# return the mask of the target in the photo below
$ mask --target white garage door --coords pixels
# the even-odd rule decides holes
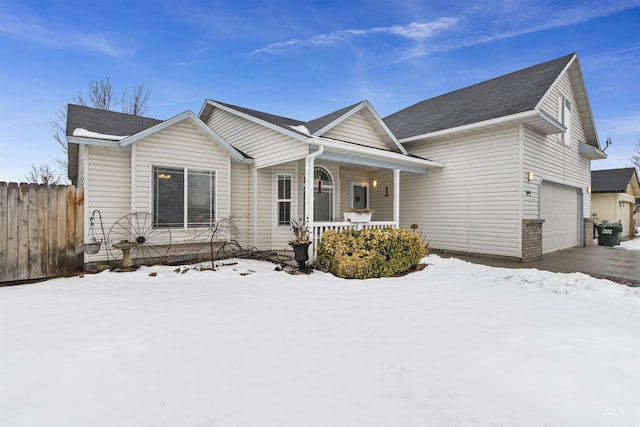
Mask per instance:
[[[622,236],[629,236],[633,235],[633,231],[634,231],[631,227],[631,211],[632,207],[630,203],[625,202],[621,208],[621,223],[623,227]]]
[[[558,250],[577,246],[579,237],[578,228],[579,222],[578,218],[579,206],[579,199],[577,189],[555,184],[547,183],[543,183],[541,189],[541,200],[540,217],[545,220],[543,227],[543,253],[546,253]]]

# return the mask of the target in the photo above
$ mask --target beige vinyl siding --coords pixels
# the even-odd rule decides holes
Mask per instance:
[[[129,150],[86,145],[83,150],[86,160],[85,182],[85,214],[89,219],[96,208],[100,211],[106,236],[109,240],[109,232],[114,223],[122,217],[131,213],[130,161],[131,155]],[[106,249],[108,245],[104,244],[99,253],[93,256],[85,255],[85,262],[91,262],[106,259]],[[94,229],[100,239],[102,232],[100,225],[99,216],[97,214]]]
[[[393,170],[380,170],[371,173],[369,182],[370,188],[370,207],[375,210],[374,216],[372,218],[377,221],[393,221],[393,203],[394,199],[393,195],[394,183]],[[377,180],[378,184],[378,187],[373,187],[373,180]],[[385,196],[385,187],[388,186],[388,196]]]
[[[597,224],[605,220],[613,223],[618,221],[617,208],[618,198],[616,193],[606,193],[602,194],[592,194],[592,202],[593,206],[592,211],[598,213],[597,217],[593,217]]]
[[[134,193],[134,211],[139,212],[153,212],[152,201],[153,184],[152,179],[152,166],[161,166],[216,171],[216,218],[227,217],[230,213],[230,158],[227,151],[209,137],[193,123],[189,121],[184,121],[156,133],[133,144],[132,153],[135,164],[134,169],[135,182]],[[194,238],[193,233],[179,229],[172,229],[172,243],[190,243]]]
[[[269,169],[261,169],[256,171],[257,177],[257,206],[258,212],[257,216],[256,243],[257,248],[263,250],[270,250],[275,248],[272,245],[272,236],[273,222],[275,218],[275,214],[274,209],[275,203],[272,197],[272,171]]]
[[[339,197],[341,210],[337,214],[337,221],[344,221],[343,212],[348,209],[352,208],[352,188],[353,184],[363,185],[367,187],[368,206],[371,207],[371,194],[369,180],[369,174],[365,171],[353,169],[344,166],[340,168],[340,192]],[[376,214],[372,214],[372,220],[378,220]]]
[[[381,128],[374,120],[370,113],[360,110],[343,121],[322,135],[322,136],[343,141],[347,141],[379,149],[388,150],[391,148],[390,141],[384,139],[384,137],[389,137],[376,131],[377,128],[382,132]],[[395,151],[398,151],[396,147]]]
[[[599,224],[605,221],[612,223],[620,222],[623,227],[622,237],[633,236],[634,232],[632,219],[633,217],[633,211],[634,197],[624,193],[600,193],[592,195],[593,212],[597,212],[598,216],[592,218]],[[623,206],[618,205],[622,202]]]
[[[518,126],[511,127],[424,143],[410,144],[409,151],[417,155],[437,159],[447,165],[442,169],[432,169],[427,176],[407,173],[401,173],[400,210],[402,228],[417,222],[421,231],[425,232],[433,248],[456,251],[516,257],[520,257],[520,218],[518,210],[518,181],[522,178],[518,165]]]
[[[255,168],[261,168],[284,163],[302,158],[308,154],[308,145],[293,138],[220,109],[215,109],[212,114],[207,124],[228,143],[252,157],[255,161]]]
[[[569,145],[565,144],[558,135],[543,136],[529,129],[525,129],[524,138],[524,172],[532,171],[535,175],[535,181],[525,183],[524,190],[531,192],[531,196],[525,196],[523,207],[524,218],[539,218],[539,212],[538,195],[541,182],[545,180],[581,189],[582,195],[584,216],[588,217],[591,210],[590,205],[590,196],[585,189],[590,186],[590,177],[591,161],[579,155],[579,142],[585,142],[585,134],[583,128],[582,113],[579,109],[574,96],[569,76],[566,72],[558,79],[557,83],[544,98],[542,104],[542,109],[554,117],[558,118],[558,98],[562,96],[571,101],[571,141]]]
[[[254,245],[253,232],[254,217],[253,206],[253,173],[252,169],[249,165],[237,163],[231,163],[231,213],[235,224],[238,228],[241,235],[236,237],[242,247],[251,247]]]
[[[569,72],[564,72],[558,79],[555,84],[547,93],[543,98],[539,108],[548,114],[556,120],[560,121],[559,100],[561,96],[570,101],[571,105],[571,116],[570,123],[571,127],[570,134],[570,145],[577,150],[579,142],[586,142],[586,138],[583,126],[583,114],[588,116],[588,111],[583,112],[579,111],[575,95],[572,84],[574,83],[571,78]],[[547,137],[550,139],[564,144],[561,133]],[[574,84],[581,84],[577,80]],[[574,63],[573,67],[577,66]]]

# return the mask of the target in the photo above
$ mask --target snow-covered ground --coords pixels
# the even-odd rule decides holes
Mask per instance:
[[[175,267],[144,268],[132,273],[107,272],[28,285],[0,288],[0,424],[4,426],[350,426],[640,426],[640,290],[583,275],[486,267],[431,255],[426,269],[400,278],[348,282],[317,271],[307,276],[290,275],[265,262],[243,261],[216,271],[174,272]]]
[[[631,240],[621,242],[621,247],[627,250],[640,250],[640,235],[636,235],[636,238],[635,238]]]

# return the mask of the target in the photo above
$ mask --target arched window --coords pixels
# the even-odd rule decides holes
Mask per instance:
[[[331,221],[333,216],[333,201],[334,187],[332,178],[328,171],[323,166],[314,166],[314,221]]]

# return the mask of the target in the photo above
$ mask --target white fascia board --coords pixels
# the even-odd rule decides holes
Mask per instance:
[[[101,139],[97,139],[80,137],[69,136],[66,138],[68,143],[83,145],[92,145],[109,147],[114,148],[127,148],[121,146],[119,141],[109,141]]]
[[[373,116],[384,130],[389,136],[392,140],[395,145],[400,149],[403,154],[409,154],[408,152],[395,136],[390,130],[384,122],[377,112],[369,102],[370,101],[365,101],[365,102]]]
[[[558,133],[564,133],[568,130],[567,129],[566,127],[544,111],[539,111],[539,114],[540,118],[552,125],[554,127],[558,129]]]
[[[539,109],[545,98],[549,93],[550,90],[556,86],[558,82],[567,71],[576,59],[576,55],[574,54],[571,59],[568,62],[562,71],[556,77],[551,85],[550,85],[545,93],[540,99],[535,107],[535,109]]]
[[[425,175],[428,174],[429,168],[428,166],[422,165],[409,164],[402,162],[379,158],[378,159],[364,158],[360,156],[326,152],[326,151],[317,158],[324,160],[339,162],[388,169],[399,169],[403,171],[416,173]]]
[[[418,135],[399,140],[402,144],[440,136],[445,136],[451,133],[453,133],[469,131],[486,126],[496,125],[516,120],[521,120],[534,117],[539,116],[541,112],[534,110],[524,112],[479,122],[477,122],[461,126],[441,130],[430,133]]]
[[[591,145],[587,144],[583,142],[579,142],[579,153],[581,156],[591,160],[606,159],[607,155],[599,149]]]
[[[244,162],[250,161],[250,159],[246,159],[239,152],[205,124],[191,111],[186,111],[182,113],[154,126],[129,137],[124,139],[120,143],[120,147],[126,147],[140,140],[170,127],[185,120],[190,120],[217,142],[224,147],[235,161]]]
[[[595,142],[598,149],[601,149],[597,130],[595,122],[593,113],[591,107],[587,90],[584,80],[579,61],[577,59],[576,55],[574,58],[577,71],[580,77],[581,88],[584,92],[584,97],[588,113],[589,113],[589,122],[592,127],[595,138]],[[567,66],[567,73],[569,68]]]
[[[434,168],[442,168],[446,166],[439,162],[412,157],[408,155],[353,144],[334,140],[328,138],[314,137],[309,142],[316,145],[323,145],[327,148],[330,148],[347,151],[356,154],[364,154],[377,157],[382,160],[397,161],[407,164],[414,164],[412,165]]]
[[[250,121],[257,124],[299,140],[303,142],[307,142],[308,138],[298,133],[291,130],[286,129],[250,115],[243,113],[223,105],[211,100],[208,100],[207,103],[215,107]]]

